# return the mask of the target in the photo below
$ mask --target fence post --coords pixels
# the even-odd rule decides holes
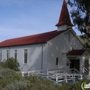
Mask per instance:
[[[75,84],[75,74],[73,74],[73,81]]]
[[[80,79],[82,80],[83,79],[83,75],[80,75]]]
[[[67,75],[64,74],[65,81],[67,84],[68,80],[67,79]]]
[[[47,73],[46,78],[49,78],[49,70],[47,68]]]
[[[58,83],[58,74],[54,75],[56,76],[56,83]]]

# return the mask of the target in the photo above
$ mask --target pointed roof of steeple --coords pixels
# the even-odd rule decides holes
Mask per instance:
[[[58,23],[57,22],[56,26],[66,25],[73,26],[73,24],[71,22],[68,10],[66,0],[64,0],[63,3],[61,12]]]

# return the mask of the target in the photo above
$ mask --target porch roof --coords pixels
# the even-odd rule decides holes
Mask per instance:
[[[69,56],[74,55],[81,55],[87,50],[82,49],[80,50],[72,50],[67,53],[67,56],[71,55]]]

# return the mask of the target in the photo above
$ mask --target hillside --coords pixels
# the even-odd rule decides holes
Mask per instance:
[[[32,76],[26,77],[22,77],[21,74],[18,74],[14,71],[10,69],[3,67],[2,66],[0,63],[0,90],[59,90],[62,88],[64,87],[62,87],[59,85],[58,85],[47,79],[44,79],[38,76]],[[68,86],[67,90],[70,90],[69,87],[70,89],[70,85],[68,83],[67,87]],[[65,89],[62,89],[63,90]]]
[[[0,65],[0,90],[81,90],[81,86],[82,82],[87,82],[88,84],[88,81],[84,80],[82,80],[78,82],[76,82],[76,83],[72,85],[67,83],[62,83],[62,85],[59,85],[55,83],[48,79],[41,78],[40,76],[36,76],[22,77],[21,74],[18,74],[14,71],[10,69],[3,67],[2,66],[1,62]],[[89,88],[88,90],[90,90]]]

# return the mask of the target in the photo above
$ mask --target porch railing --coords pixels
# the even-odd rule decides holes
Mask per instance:
[[[85,67],[84,68],[84,73],[88,75],[89,74],[89,70]]]
[[[75,73],[80,74],[80,73],[77,69],[73,68],[72,67],[69,71],[69,73]]]
[[[21,73],[23,77],[26,76],[34,75],[38,75],[42,77],[50,79],[56,83],[65,82],[67,82],[71,80],[73,82],[75,82],[77,78],[79,80],[83,79],[83,75],[82,74],[72,73],[74,74],[69,73],[69,74],[65,72],[59,71],[61,70],[55,70],[57,71],[53,70],[55,71],[51,70],[53,71],[47,70],[47,73],[45,73],[41,70],[35,70],[35,71],[21,72]]]

